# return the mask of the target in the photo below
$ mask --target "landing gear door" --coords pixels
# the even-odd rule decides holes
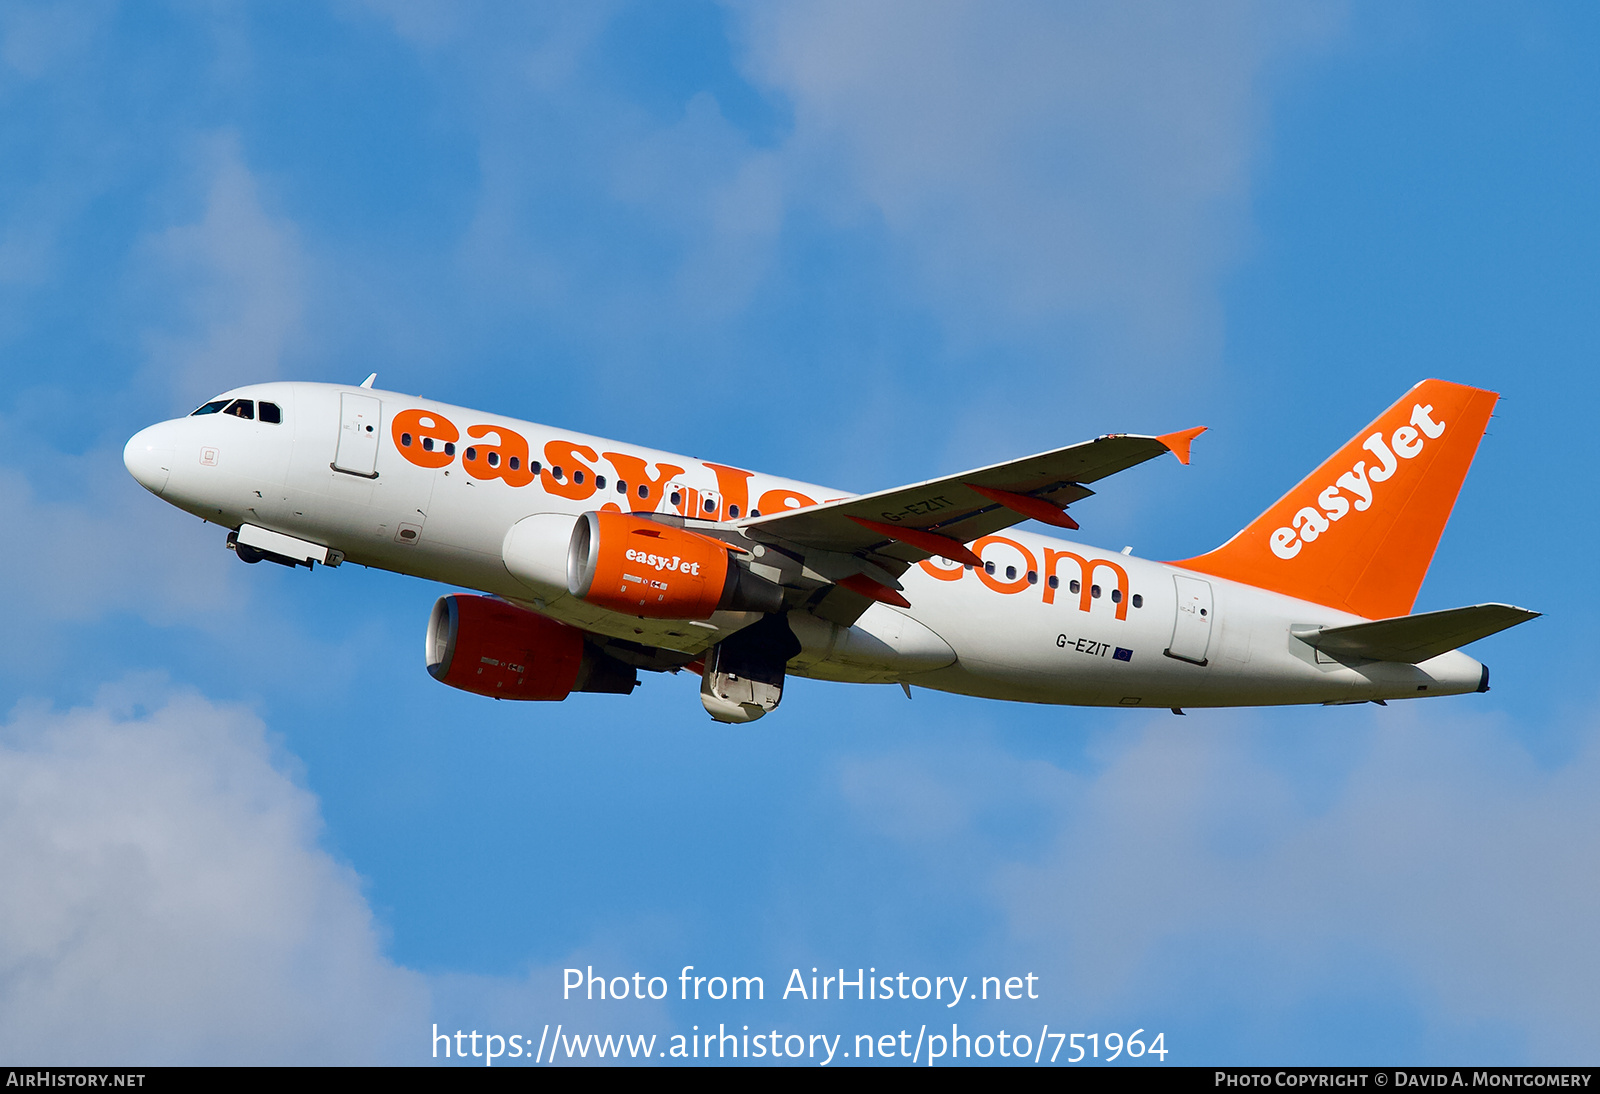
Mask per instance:
[[[1168,656],[1200,665],[1206,665],[1213,618],[1212,588],[1207,581],[1182,575],[1174,575],[1177,597],[1177,604],[1173,634],[1169,647],[1164,651]]]
[[[376,461],[378,449],[381,406],[380,399],[370,396],[346,392],[341,394],[341,422],[337,451],[332,465],[334,470],[369,478],[377,478]]]

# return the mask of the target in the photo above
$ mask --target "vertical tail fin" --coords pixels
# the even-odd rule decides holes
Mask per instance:
[[[1430,378],[1416,386],[1247,527],[1218,549],[1175,565],[1377,619],[1409,614],[1498,397],[1496,393]]]

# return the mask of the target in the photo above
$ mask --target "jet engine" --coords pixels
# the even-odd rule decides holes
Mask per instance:
[[[783,587],[753,574],[745,566],[728,558],[731,547],[718,539],[681,528],[627,514],[590,511],[581,516],[574,527],[568,554],[567,584],[569,593],[597,606],[639,617],[706,620],[717,610],[774,612],[783,608]]]
[[[501,699],[526,700],[561,700],[574,691],[628,694],[638,683],[636,671],[587,642],[583,631],[489,596],[454,594],[439,598],[434,607],[427,632],[426,657],[429,674],[441,682],[462,690]]]

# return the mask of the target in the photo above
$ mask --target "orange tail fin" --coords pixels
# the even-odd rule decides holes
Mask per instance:
[[[1409,614],[1499,395],[1495,393],[1431,378],[1417,385],[1269,509],[1220,548],[1174,565],[1377,619]]]

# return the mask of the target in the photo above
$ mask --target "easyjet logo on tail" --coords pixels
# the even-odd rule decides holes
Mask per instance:
[[[1418,384],[1222,547],[1173,565],[1376,619],[1409,613],[1498,398],[1496,393],[1431,378]]]
[[[1285,561],[1299,555],[1303,546],[1314,542],[1352,511],[1360,513],[1370,509],[1379,486],[1392,478],[1404,460],[1413,460],[1423,452],[1427,441],[1437,439],[1444,433],[1447,423],[1433,420],[1434,406],[1415,404],[1408,424],[1395,429],[1386,442],[1383,432],[1375,432],[1363,442],[1362,448],[1372,454],[1377,462],[1369,468],[1367,461],[1359,461],[1316,496],[1317,507],[1303,506],[1295,513],[1291,526],[1279,527],[1269,536],[1272,554]]]

